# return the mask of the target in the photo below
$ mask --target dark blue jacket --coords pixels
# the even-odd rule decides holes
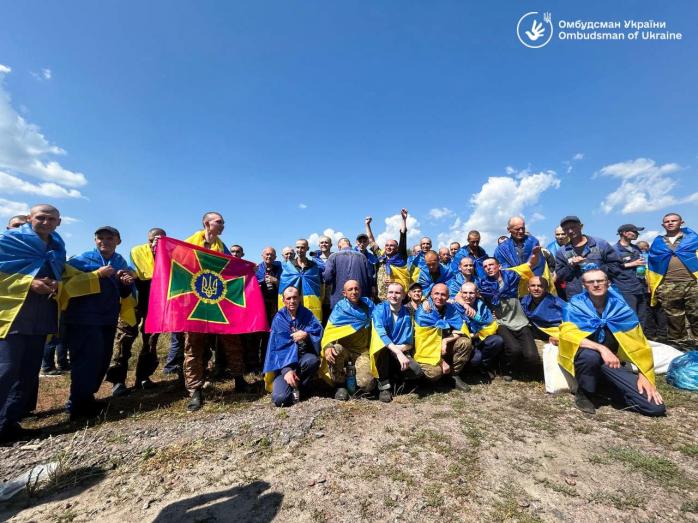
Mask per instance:
[[[583,288],[581,277],[584,272],[593,266],[604,271],[612,282],[614,283],[620,271],[620,263],[617,253],[609,243],[602,239],[584,235],[587,240],[580,255],[584,257],[584,261],[575,266],[569,264],[567,260],[577,255],[574,248],[571,244],[560,247],[556,255],[556,274],[558,281],[565,283],[566,295],[568,299],[573,296],[582,292]]]
[[[117,326],[120,308],[120,298],[128,296],[131,292],[131,288],[122,284],[115,275],[108,278],[99,278],[100,292],[71,299],[62,319],[67,324]]]
[[[637,273],[637,267],[627,268],[623,267],[625,263],[637,260],[642,258],[642,254],[640,250],[637,246],[633,245],[626,247],[617,242],[614,247],[620,262],[618,274],[614,280],[614,284],[621,293],[643,295],[646,291],[646,284],[644,278],[638,278]]]

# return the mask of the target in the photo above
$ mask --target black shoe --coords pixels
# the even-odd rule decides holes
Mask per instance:
[[[595,406],[586,394],[579,388],[575,395],[575,406],[580,410],[585,413],[590,414],[595,414],[596,410]]]
[[[248,385],[247,383],[242,376],[236,376],[234,379],[234,388],[235,392],[240,393],[244,393],[248,392]]]
[[[335,395],[335,399],[341,401],[348,401],[349,399],[349,394],[347,389],[343,387],[339,387],[336,392]]]
[[[112,390],[112,397],[121,397],[125,396],[129,394],[129,390],[128,389],[124,383],[117,383],[113,385]]]
[[[503,381],[507,382],[511,382],[513,381],[513,377],[510,374],[506,373],[501,376]]]
[[[38,429],[27,429],[16,423],[0,432],[0,445],[5,445],[20,441],[26,441],[37,438],[42,434],[42,431]]]
[[[194,412],[199,410],[202,408],[204,401],[203,393],[200,389],[196,389],[193,393],[189,402],[187,405],[187,410],[190,412]]]
[[[70,414],[70,421],[79,420],[85,418],[94,418],[103,415],[108,407],[108,403],[98,400],[94,400],[78,408],[72,408]]]
[[[144,390],[148,390],[156,388],[157,386],[155,383],[148,378],[145,379],[137,381],[136,388]]]
[[[60,370],[56,369],[50,369],[44,370],[42,369],[40,373],[41,378],[42,377],[57,377],[62,375],[64,373]]]
[[[381,390],[378,395],[378,399],[382,402],[386,403],[390,403],[392,400],[392,395],[390,391],[391,390]]]
[[[464,392],[471,392],[471,388],[460,376],[456,375],[455,374],[452,378],[454,383],[455,388]]]
[[[424,376],[424,372],[418,362],[417,362],[412,358],[408,358],[409,360],[409,364],[408,368],[414,376],[415,379],[420,379]]]

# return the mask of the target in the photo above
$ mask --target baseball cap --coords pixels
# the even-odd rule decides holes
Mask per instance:
[[[639,232],[644,230],[646,228],[642,227],[639,227],[633,224],[624,224],[619,227],[617,231],[618,233],[619,234],[623,232]]]
[[[119,237],[120,237],[120,235],[119,231],[115,228],[111,226],[102,226],[97,229],[94,234],[96,235],[100,233],[101,232],[107,232]]]
[[[357,234],[356,241],[362,241],[366,240],[366,242],[369,238],[367,234],[363,233],[362,233],[358,235]]]
[[[416,288],[423,289],[422,284],[418,282],[415,282],[411,283],[408,289],[410,291]]]
[[[560,222],[560,226],[567,222],[573,222],[581,224],[582,223],[580,219],[576,216],[572,215],[568,215],[570,216],[565,216]]]

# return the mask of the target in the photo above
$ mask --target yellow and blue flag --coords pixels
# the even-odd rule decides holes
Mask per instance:
[[[379,263],[383,264],[385,267],[386,274],[390,280],[402,284],[406,292],[410,284],[410,271],[406,261],[398,252],[392,256],[388,256],[382,253],[382,250],[380,255],[377,259]]]
[[[155,258],[150,243],[134,246],[130,253],[131,264],[135,270],[137,278],[142,281],[151,280],[153,276],[155,263]]]
[[[205,230],[200,230],[184,240],[187,244],[188,243],[195,245],[199,247],[206,248],[213,251],[220,252],[225,254],[230,255],[230,251],[229,250],[221,239],[217,237],[214,242],[207,247],[206,245]]]
[[[677,247],[673,250],[668,246],[663,236],[659,236],[654,239],[649,252],[647,276],[651,294],[651,305],[656,305],[656,298],[655,293],[667,272],[669,265],[672,256],[677,256],[693,276],[698,279],[698,234],[689,228],[680,228],[683,235],[679,242]]]
[[[417,362],[436,366],[441,360],[441,352],[442,330],[453,329],[470,336],[470,332],[462,314],[454,304],[446,303],[443,319],[429,297],[428,301],[431,307],[430,312],[426,312],[422,304],[417,310],[414,317],[415,354],[414,358]]]
[[[370,329],[372,314],[374,307],[373,301],[365,297],[361,297],[359,304],[354,304],[346,298],[342,298],[333,308],[323,334],[321,344],[321,366],[319,370],[320,375],[326,380],[331,383],[331,377],[329,371],[329,367],[324,355],[325,347],[342,339],[353,335],[365,329]],[[368,342],[365,348],[369,348]]]
[[[322,303],[321,299],[322,287],[322,279],[320,270],[316,263],[301,271],[292,261],[287,261],[282,263],[282,271],[279,282],[279,296],[278,300],[279,308],[283,308],[283,293],[286,288],[291,287],[297,288],[302,298],[302,305],[307,308],[320,320],[322,319]]]
[[[291,339],[291,334],[296,331],[305,331],[308,335],[306,342],[306,349],[320,355],[320,343],[323,332],[322,326],[309,309],[299,306],[294,320],[286,307],[281,308],[273,318],[270,333],[263,371],[265,375],[265,385],[268,391],[271,391],[271,387],[277,371],[298,362],[299,356],[298,344]]]
[[[453,274],[450,269],[439,264],[439,273],[438,277],[434,278],[428,268],[424,267],[419,270],[416,281],[421,285],[423,297],[429,296],[434,285],[441,283],[448,285],[449,281],[453,278]]]
[[[604,344],[604,329],[608,328],[619,344],[618,356],[621,360],[633,363],[651,383],[655,383],[654,365],[652,351],[642,330],[637,316],[617,291],[610,287],[607,297],[607,301],[601,316],[599,316],[587,292],[573,296],[563,309],[563,321],[560,327],[558,364],[574,376],[574,360],[582,340],[596,333],[599,344]]]
[[[522,277],[519,283],[518,293],[518,297],[522,297],[527,294],[526,271],[532,272],[531,276],[539,276],[543,277],[552,285],[552,281],[549,268],[545,258],[541,252],[538,263],[532,268],[527,264],[534,247],[539,246],[539,242],[533,235],[527,235],[523,243],[522,255],[519,256],[515,243],[510,237],[498,245],[494,252],[494,256],[503,268],[514,270],[519,273]],[[554,286],[551,285],[550,292],[555,293]]]
[[[392,343],[396,345],[414,345],[414,330],[412,318],[407,308],[402,305],[395,319],[390,306],[387,300],[375,306],[371,319],[371,324],[372,328],[371,335],[370,351],[371,369],[374,377],[378,377],[377,369],[375,363],[376,355],[387,346]]]
[[[63,275],[66,256],[64,242],[56,232],[52,233],[49,246],[33,231],[30,224],[24,224],[20,228],[8,230],[0,235],[0,339],[6,337],[29,292],[32,281],[46,263],[53,273],[53,279],[60,281]]]
[[[528,294],[521,299],[521,301],[524,311],[530,322],[542,331],[552,337],[559,338],[559,329],[562,322],[563,310],[565,306],[565,302],[559,298],[548,293],[543,298],[531,311],[530,307],[533,300],[532,296]]]
[[[482,299],[478,299],[473,308],[476,312],[474,319],[467,316],[464,309],[459,303],[455,302],[454,304],[463,317],[469,331],[482,340],[491,335],[497,334],[498,325],[492,313],[485,303]]]

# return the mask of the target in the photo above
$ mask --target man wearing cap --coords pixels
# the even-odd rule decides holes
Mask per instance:
[[[136,324],[134,286],[136,275],[123,257],[115,251],[121,240],[119,230],[110,226],[102,226],[95,231],[95,249],[83,253],[68,260],[68,264],[79,271],[96,274],[99,278],[96,283],[95,293],[71,298],[67,304],[62,318],[65,325],[65,341],[68,346],[71,364],[71,385],[68,409],[72,419],[97,416],[105,406],[96,401],[94,397],[106,375],[112,354],[117,326],[120,319],[133,329]]]
[[[614,282],[620,270],[620,261],[616,252],[610,244],[602,239],[582,234],[583,224],[577,216],[566,216],[561,220],[560,225],[569,239],[569,243],[560,247],[556,255],[556,274],[557,280],[565,285],[565,291],[567,298],[583,292],[581,277],[586,270],[599,269],[606,273],[610,281]]]
[[[185,386],[191,397],[186,409],[191,412],[199,410],[203,405],[204,401],[203,390],[206,361],[206,352],[217,343],[221,345],[225,356],[225,361],[234,378],[236,392],[244,392],[247,387],[243,375],[244,371],[243,346],[239,335],[214,335],[197,332],[186,332],[184,338],[184,359],[183,368],[185,380]],[[184,241],[215,251],[231,255],[229,251],[219,236],[223,232],[225,223],[221,214],[217,212],[208,212],[202,217],[203,230],[196,232]]]
[[[408,214],[407,209],[401,209],[401,216],[402,220],[401,224],[399,242],[394,239],[390,239],[386,240],[383,251],[377,244],[371,228],[372,217],[367,217],[365,221],[366,233],[369,239],[369,248],[377,257],[376,285],[377,289],[377,297],[379,301],[386,301],[388,286],[394,282],[400,283],[405,290],[409,283],[409,271],[407,267],[407,226],[406,222]]]
[[[645,261],[639,248],[632,242],[638,238],[640,231],[644,230],[644,227],[638,227],[632,224],[625,224],[618,227],[619,241],[613,246],[620,260],[620,269],[614,281],[616,287],[630,307],[637,314],[644,332],[646,328],[649,301],[646,293],[645,270]]]
[[[409,285],[407,294],[407,298],[405,306],[409,313],[413,316],[418,308],[421,304],[423,300],[423,296],[422,287],[419,282],[414,282]]]
[[[343,298],[343,291],[344,285],[347,281],[352,280],[358,281],[361,289],[361,297],[365,297],[370,298],[372,289],[372,273],[368,259],[362,253],[352,249],[349,238],[341,238],[338,242],[339,251],[331,254],[327,261],[323,275],[324,282],[331,286],[332,292],[330,299],[330,304],[333,309],[337,303]]]

